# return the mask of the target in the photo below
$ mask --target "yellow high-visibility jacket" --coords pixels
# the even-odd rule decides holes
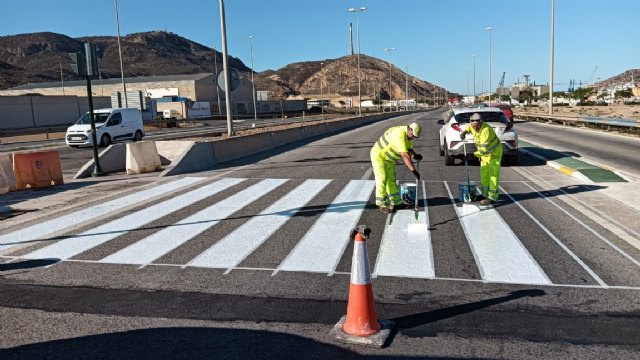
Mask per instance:
[[[378,159],[385,161],[394,162],[401,159],[401,153],[408,152],[408,150],[413,148],[413,141],[409,140],[407,134],[407,126],[403,125],[389,128],[379,139],[374,146],[372,152],[376,153]]]
[[[477,131],[470,125],[466,126],[464,132],[470,133],[473,135],[477,149],[477,151],[473,154],[477,157],[489,156],[495,153],[496,155],[502,152],[502,145],[498,137],[492,127],[484,121],[481,125],[479,130]]]

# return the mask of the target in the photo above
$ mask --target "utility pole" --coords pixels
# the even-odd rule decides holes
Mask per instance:
[[[228,64],[227,49],[226,25],[225,20],[224,4],[224,0],[219,0],[220,13],[221,27],[222,47],[223,51],[223,68],[225,83],[224,82],[225,92],[225,99],[227,120],[228,136],[229,137],[233,136],[233,125],[231,111],[230,86],[230,76]]]

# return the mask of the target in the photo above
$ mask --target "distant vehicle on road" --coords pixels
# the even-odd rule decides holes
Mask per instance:
[[[445,157],[445,166],[453,165],[456,158],[462,158],[464,155],[463,143],[460,139],[460,127],[469,123],[469,119],[473,113],[479,113],[482,117],[483,121],[489,124],[493,128],[500,140],[503,146],[503,163],[506,165],[514,165],[517,163],[518,151],[518,136],[516,132],[513,128],[513,124],[505,115],[502,110],[496,107],[463,107],[459,108],[453,108],[443,114],[443,120],[439,120],[438,124],[443,125],[439,131],[439,155]],[[467,154],[471,154],[477,150],[476,146],[472,137],[467,137]]]
[[[108,108],[94,110],[94,121],[96,129],[96,138],[98,142],[98,146],[108,146],[114,141],[130,139],[134,141],[140,141],[144,136],[144,130],[141,112],[135,108]],[[77,147],[83,145],[92,145],[90,113],[86,112],[75,124],[68,128],[65,137],[66,145],[73,147]]]
[[[502,110],[502,111],[505,115],[510,121],[513,125],[514,118],[513,117],[513,111],[510,105],[508,104],[497,104],[493,106],[496,107]]]

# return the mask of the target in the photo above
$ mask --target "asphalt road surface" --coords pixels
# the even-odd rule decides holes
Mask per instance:
[[[25,213],[2,221],[0,236],[0,310],[3,334],[0,340],[0,358],[126,358],[307,359],[414,358],[636,358],[640,350],[640,234],[638,212],[607,196],[613,184],[583,184],[523,155],[517,166],[502,168],[500,204],[484,211],[457,201],[458,183],[466,178],[463,165],[445,167],[437,148],[440,111],[406,115],[326,138],[251,157],[210,171],[162,180],[150,175],[133,178],[119,176],[68,183],[59,188],[10,194],[8,201],[23,207]],[[408,209],[391,216],[376,211],[368,150],[388,126],[421,121],[424,135],[414,143],[422,155],[418,221]],[[349,231],[360,223],[373,229],[368,246],[378,318],[395,320],[396,329],[383,349],[337,343],[327,333],[346,311],[353,246],[348,240]],[[396,167],[400,182],[415,182],[405,166]],[[478,181],[479,166],[471,166],[471,179]]]

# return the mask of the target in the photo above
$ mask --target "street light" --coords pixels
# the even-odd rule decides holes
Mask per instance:
[[[470,68],[466,68],[467,72],[467,101],[469,101],[469,94],[470,88],[469,84],[470,78]]]
[[[233,134],[233,126],[231,110],[230,82],[230,78],[228,62],[227,40],[226,31],[226,23],[224,5],[224,0],[219,0],[220,18],[222,45],[223,69],[224,82],[225,102],[226,109],[227,127],[227,136],[232,138]]]
[[[125,108],[128,108],[128,101],[127,96],[126,85],[124,77],[123,63],[122,56],[122,51],[120,37],[119,17],[118,10],[118,1],[114,0],[117,30],[117,38],[119,54],[121,72],[121,76],[124,95],[125,104]]]
[[[491,47],[491,43],[492,27],[490,26],[484,29],[488,31],[489,31],[489,106],[491,106],[491,102],[492,86],[491,82],[492,72],[492,60],[491,58],[492,54]]]
[[[253,59],[252,44],[254,37],[255,36],[250,35],[249,37],[250,43],[250,47],[251,67],[251,73],[252,91],[253,99],[254,117],[254,121],[257,121],[257,117],[256,98],[256,93],[254,79],[254,68]]]
[[[392,109],[392,96],[391,83],[392,79],[391,66],[391,52],[395,50],[394,46],[390,48],[386,48],[383,50],[389,53],[389,90],[390,108],[390,112]]]
[[[551,2],[551,27],[550,50],[550,69],[549,78],[550,76],[549,85],[549,115],[553,115],[553,91],[554,69],[554,10],[555,6],[554,5],[555,1],[553,0]]]
[[[320,77],[319,75],[320,81],[320,87],[321,95],[320,100],[321,114],[323,115],[324,104],[323,99],[322,75],[323,65],[325,63],[321,62],[320,64],[321,66]]]
[[[360,62],[360,55],[361,51],[360,46],[359,20],[359,13],[367,10],[367,7],[360,7],[359,9],[353,8],[349,8],[348,11],[356,13],[357,32],[358,50],[357,59],[358,81],[358,115],[361,116],[361,85]]]
[[[473,90],[474,104],[475,102],[475,98],[477,94],[476,91],[476,74],[475,70],[476,66],[476,55],[474,54],[472,55],[473,61]]]
[[[405,78],[405,111],[407,111],[409,110],[408,105],[409,107],[409,103],[408,84],[408,73],[409,65],[406,65]]]

